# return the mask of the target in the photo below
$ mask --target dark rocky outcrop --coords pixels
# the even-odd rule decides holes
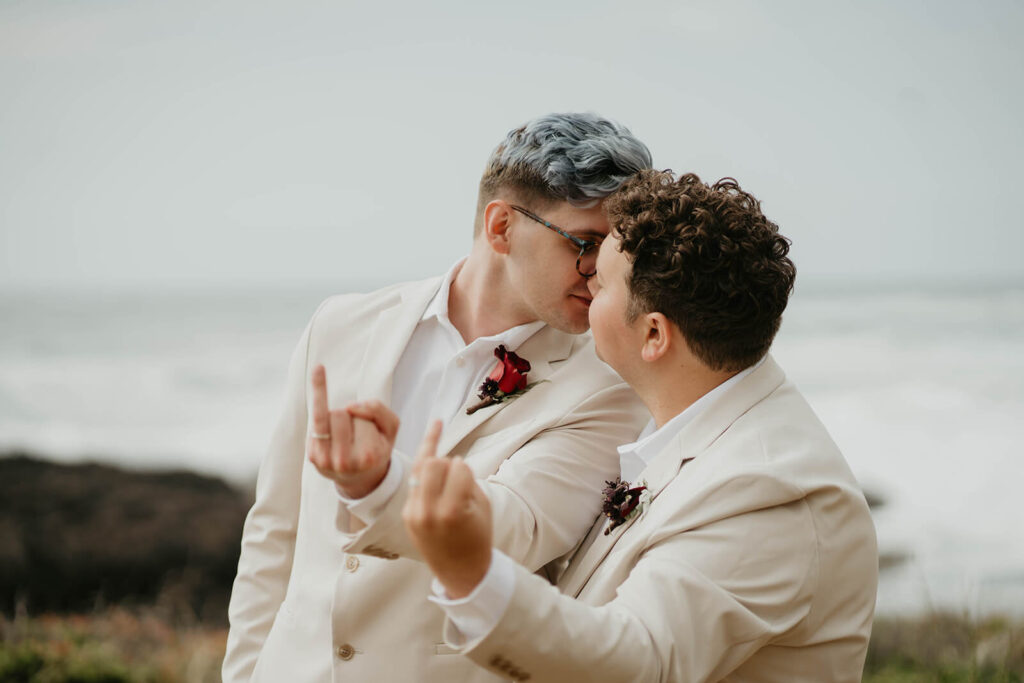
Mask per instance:
[[[185,471],[159,472],[130,471],[100,464],[59,464],[16,454],[0,458],[0,610],[9,615],[21,605],[31,613],[88,611],[105,604],[156,604],[171,609],[177,618],[192,616],[208,623],[226,620],[226,607],[239,556],[241,529],[250,499],[221,480]]]

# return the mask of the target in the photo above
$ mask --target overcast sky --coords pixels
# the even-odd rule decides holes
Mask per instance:
[[[1017,201],[1023,192],[1024,4],[1016,0],[957,2],[634,1],[374,3],[287,1],[0,0],[0,286],[181,286],[380,282],[439,273],[469,248],[477,180],[487,156],[510,128],[546,112],[592,110],[623,122],[648,144],[658,167],[695,172],[708,180],[729,174],[762,200],[765,211],[794,242],[794,256],[803,277],[865,282],[1023,280],[1024,227]]]

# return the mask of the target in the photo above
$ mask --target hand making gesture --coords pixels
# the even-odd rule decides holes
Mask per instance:
[[[399,418],[378,400],[351,404],[342,409],[328,410],[326,370],[323,365],[317,365],[312,372],[313,402],[313,425],[308,442],[308,457],[320,474],[335,482],[345,496],[355,499],[362,498],[376,488],[384,478],[390,466],[392,449],[399,425]]]
[[[476,482],[473,472],[461,457],[437,458],[436,453],[441,431],[441,421],[435,421],[426,433],[413,466],[409,493],[403,512],[403,519],[408,533],[434,574],[445,587],[448,597],[454,599],[466,596],[479,584],[489,570],[493,534],[490,501]]]

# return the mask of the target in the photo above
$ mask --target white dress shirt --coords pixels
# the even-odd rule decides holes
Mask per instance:
[[[431,585],[433,595],[427,598],[442,607],[463,642],[486,636],[500,621],[514,593],[515,581],[514,561],[497,549],[492,549],[492,561],[487,573],[471,594],[458,600],[448,600],[442,584],[434,578]],[[619,446],[621,479],[633,483],[646,467],[672,440],[687,425],[733,386],[764,362],[765,356],[756,363],[733,376],[707,393],[659,428],[652,418],[634,443]]]
[[[381,484],[364,498],[349,499],[338,490],[338,494],[351,513],[367,524],[371,523],[398,488],[404,473],[403,459],[416,452],[429,424],[436,418],[446,424],[461,410],[465,410],[471,401],[475,401],[479,386],[498,362],[493,352],[501,344],[512,352],[544,326],[543,320],[517,326],[496,335],[478,338],[467,345],[448,317],[450,286],[466,259],[462,259],[447,272],[439,290],[426,308],[397,364],[393,375],[391,409],[399,416],[400,424],[389,470]]]

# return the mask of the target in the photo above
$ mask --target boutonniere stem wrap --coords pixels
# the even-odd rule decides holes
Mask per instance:
[[[531,369],[530,362],[507,350],[503,344],[495,348],[494,355],[498,358],[499,362],[480,386],[478,393],[479,402],[467,408],[466,414],[471,415],[480,409],[509,399],[523,393],[532,386],[527,384],[526,374]]]
[[[640,481],[637,486],[632,486],[618,478],[613,481],[606,481],[606,485],[603,491],[603,498],[602,512],[609,520],[603,534],[608,535],[613,530],[636,515],[641,514],[650,501],[650,493],[644,481]]]

